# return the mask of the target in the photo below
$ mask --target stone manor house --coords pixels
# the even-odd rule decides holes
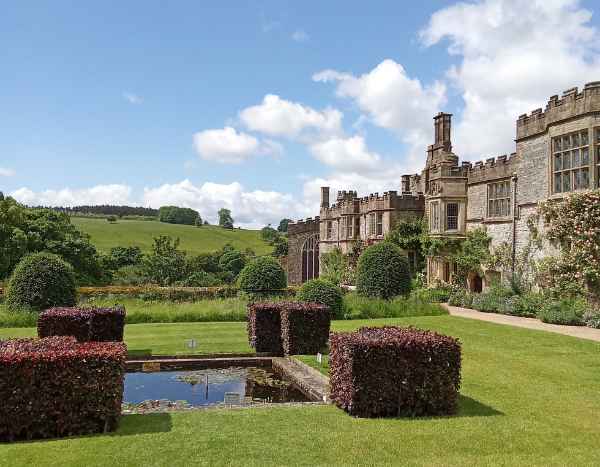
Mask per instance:
[[[560,98],[556,95],[550,97],[545,109],[540,108],[519,117],[516,123],[516,151],[509,156],[505,155],[476,162],[459,162],[459,158],[451,149],[451,114],[441,113],[434,117],[435,143],[428,147],[425,168],[418,174],[401,176],[401,191],[390,191],[359,197],[356,191],[340,191],[332,201],[328,187],[321,188],[320,216],[289,224],[289,252],[287,260],[289,283],[297,284],[319,276],[320,256],[337,247],[347,254],[358,239],[368,244],[382,240],[398,220],[418,216],[426,216],[431,236],[445,238],[463,238],[468,230],[484,226],[492,240],[492,247],[505,242],[511,246],[513,258],[528,242],[530,233],[526,220],[536,212],[538,202],[550,199],[560,199],[570,192],[600,188],[600,82],[590,82],[580,93],[577,87],[566,90]],[[449,282],[455,270],[451,261],[442,255],[427,258],[427,279],[430,284],[440,281]],[[480,291],[502,275],[502,271],[488,271],[482,276],[469,277],[469,287],[474,291]],[[552,247],[544,244],[541,255],[552,254]],[[410,261],[415,261],[413,252],[406,252]]]

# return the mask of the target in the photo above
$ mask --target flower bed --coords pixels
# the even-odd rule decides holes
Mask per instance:
[[[363,328],[351,333],[332,333],[330,337],[330,376],[331,398],[338,406],[352,415],[362,417],[372,417],[446,415],[455,413],[458,407],[458,391],[460,386],[461,348],[459,341],[451,337],[413,328],[384,327],[380,328]]]
[[[117,428],[121,412],[126,353],[126,347],[123,343],[78,342],[72,337],[63,336],[40,339],[14,339],[0,342],[0,440],[5,441],[69,436],[110,431]]]

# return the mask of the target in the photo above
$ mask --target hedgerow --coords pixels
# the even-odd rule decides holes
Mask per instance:
[[[38,320],[38,336],[42,338],[53,336],[74,336],[79,342],[94,341],[123,341],[123,337],[125,321],[125,308],[117,306],[112,308],[52,308],[41,313]]]
[[[249,343],[258,353],[269,353],[275,355],[283,355],[283,351],[281,335],[281,323],[280,308],[277,303],[267,303],[254,303],[248,305],[247,324]]]
[[[315,303],[287,302],[282,302],[275,304],[281,309],[281,337],[284,355],[292,355],[315,354],[324,348],[328,340],[330,328],[331,314],[330,309],[326,305]]]
[[[72,337],[63,336],[43,339],[14,339],[0,342],[0,440],[9,441],[59,437],[111,431],[117,428],[121,412],[126,354],[126,347],[123,343],[78,342]]]
[[[338,406],[354,416],[364,417],[417,416],[454,414],[457,410],[461,375],[461,345],[457,339],[432,332],[413,328],[383,327],[379,328],[363,328],[351,333],[332,333],[330,337],[330,352],[329,357],[331,398]]]

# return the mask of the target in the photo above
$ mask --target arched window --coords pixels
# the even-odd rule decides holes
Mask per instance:
[[[315,235],[308,238],[305,242],[302,248],[302,282],[305,282],[311,279],[319,277],[319,235]]]

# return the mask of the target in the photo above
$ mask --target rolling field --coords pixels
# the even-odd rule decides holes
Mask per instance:
[[[228,243],[241,250],[250,248],[260,255],[267,254],[272,251],[272,247],[260,238],[260,231],[254,230],[228,230],[215,226],[206,226],[200,227],[169,224],[156,221],[126,220],[119,220],[116,224],[111,224],[104,219],[72,217],[72,222],[77,228],[91,236],[91,241],[99,251],[107,252],[114,246],[138,246],[145,252],[150,252],[153,242],[153,237],[161,235],[168,235],[174,238],[180,238],[180,248],[191,254],[196,254],[216,251]]]

